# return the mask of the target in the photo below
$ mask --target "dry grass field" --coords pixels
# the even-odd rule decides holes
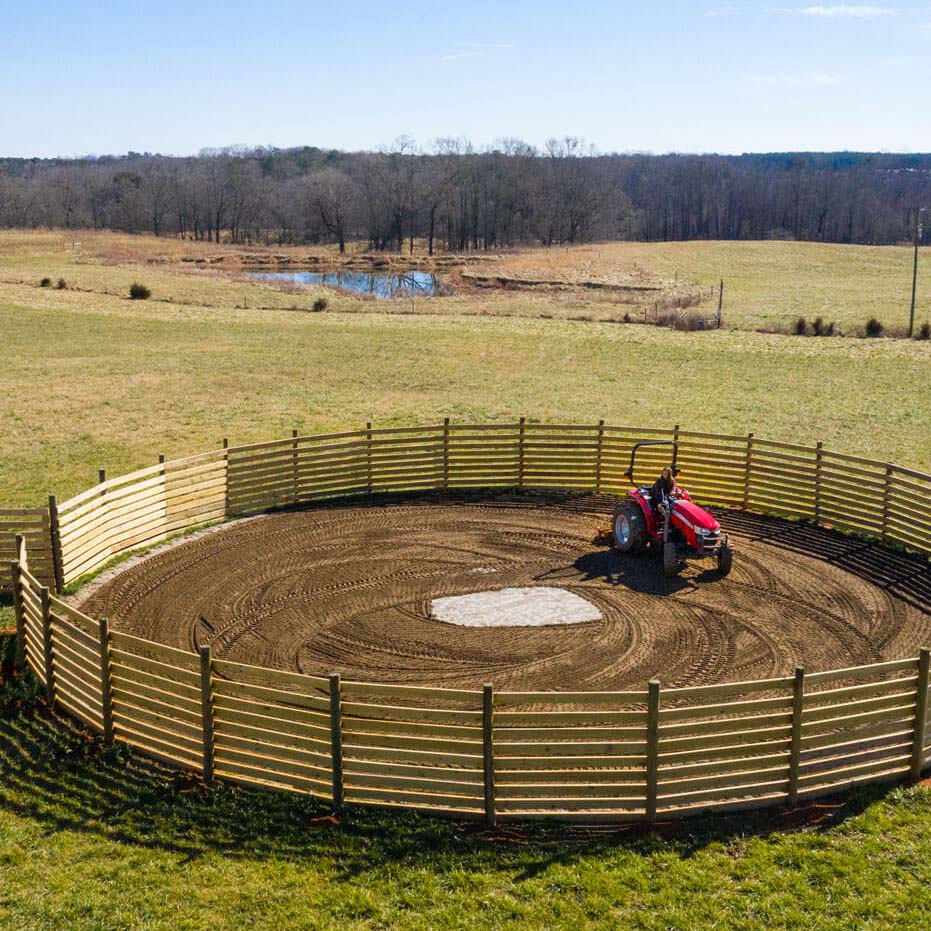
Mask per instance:
[[[453,288],[452,296],[383,302],[317,288],[284,286],[246,278],[240,273],[251,268],[298,268],[311,261],[322,266],[366,262],[363,244],[352,244],[343,258],[334,247],[232,246],[90,231],[0,233],[0,286],[35,285],[43,277],[67,280],[69,288],[124,299],[132,281],[143,278],[157,300],[189,306],[213,306],[228,309],[310,309],[315,299],[325,293],[331,312],[368,312],[442,316],[499,316],[603,322],[640,321],[682,306],[709,318],[716,312],[718,281],[725,279],[724,324],[729,329],[790,329],[800,316],[837,323],[838,332],[856,336],[872,316],[893,332],[907,325],[911,288],[912,252],[910,247],[867,247],[785,242],[718,242],[616,243],[508,251],[500,254],[428,257],[419,242],[413,257],[381,254],[375,260],[401,270],[413,263],[436,270]],[[931,320],[931,249],[920,252],[916,320]]]
[[[93,482],[100,467],[114,474],[151,463],[160,452],[172,457],[219,445],[224,434],[241,443],[285,435],[293,426],[307,432],[356,426],[370,420],[389,426],[442,419],[510,421],[520,415],[556,421],[671,424],[811,443],[819,439],[838,450],[890,459],[921,468],[931,467],[931,413],[927,397],[931,342],[795,337],[736,330],[692,334],[649,326],[534,318],[541,307],[556,308],[559,295],[513,291],[387,302],[365,301],[329,291],[325,313],[293,312],[290,307],[309,308],[322,289],[291,294],[221,272],[146,261],[162,254],[208,253],[216,247],[101,234],[79,234],[84,245],[73,251],[60,234],[0,234],[0,329],[3,339],[0,487],[0,501],[11,506],[42,503],[49,490],[65,497]],[[150,301],[131,301],[127,288],[136,279],[153,289]],[[658,257],[684,246],[618,246],[619,251],[653,250]],[[501,259],[500,264],[541,261],[534,253]],[[504,320],[489,311],[499,304],[510,313]],[[760,253],[782,245],[741,247]],[[851,294],[870,290],[847,281]],[[65,291],[54,288],[59,276],[68,282]],[[37,286],[46,275],[54,286]]]

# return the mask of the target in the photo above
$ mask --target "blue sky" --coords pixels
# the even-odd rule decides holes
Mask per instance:
[[[539,145],[551,136],[580,135],[603,151],[708,152],[845,149],[931,152],[931,5],[930,1],[857,4],[687,2],[526,2],[474,0],[467,3],[288,2],[91,2],[87,0],[0,0],[0,156],[41,156],[155,151],[179,155],[230,144],[287,146],[309,144],[349,149],[378,148],[407,133],[423,145],[440,136],[466,136],[479,146],[510,135]]]

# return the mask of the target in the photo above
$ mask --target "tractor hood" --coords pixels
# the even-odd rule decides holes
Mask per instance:
[[[673,512],[674,520],[688,526],[694,530],[703,529],[701,530],[715,531],[720,529],[720,523],[708,512],[691,501],[677,500]]]

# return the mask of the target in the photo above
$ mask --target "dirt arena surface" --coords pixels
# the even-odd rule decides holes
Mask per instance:
[[[786,675],[800,664],[813,671],[913,656],[931,641],[931,569],[929,562],[818,528],[732,511],[717,514],[736,545],[732,575],[719,579],[712,560],[690,563],[679,579],[666,580],[655,556],[628,557],[591,541],[609,521],[615,498],[502,494],[498,497],[424,498],[335,506],[263,516],[163,549],[93,589],[81,607],[92,616],[108,616],[113,627],[188,650],[209,642],[217,657],[319,675],[339,670],[345,678],[472,688],[489,681],[506,690],[604,690],[640,688],[654,676],[670,687]],[[493,589],[536,585],[561,586],[599,607],[602,620],[552,627],[470,628],[441,623],[428,616],[432,598]]]

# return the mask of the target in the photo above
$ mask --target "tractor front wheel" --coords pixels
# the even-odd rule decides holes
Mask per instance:
[[[641,507],[635,500],[629,499],[620,503],[616,508],[613,519],[613,535],[615,548],[624,553],[639,553],[645,548],[647,538],[646,521]]]
[[[731,572],[733,557],[733,550],[729,541],[723,544],[719,549],[717,555],[717,565],[718,571],[721,577],[727,576]]]
[[[681,561],[679,557],[678,547],[676,543],[670,539],[663,546],[663,572],[666,577],[671,578],[678,575],[681,567]]]

